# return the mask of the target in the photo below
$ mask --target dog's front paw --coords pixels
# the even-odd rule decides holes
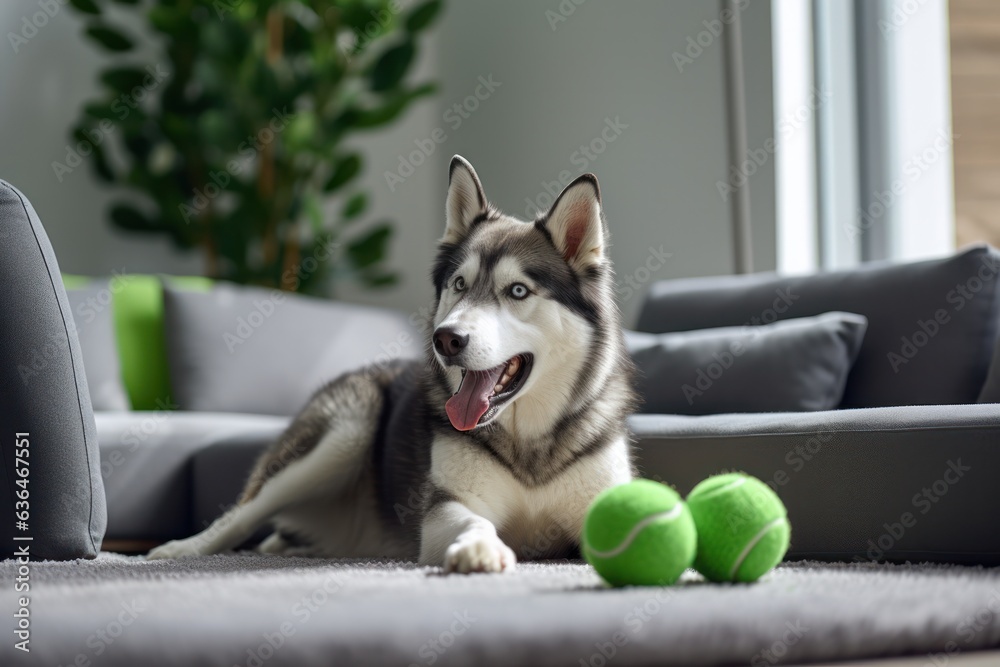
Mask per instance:
[[[205,554],[200,548],[201,542],[193,538],[174,540],[163,544],[151,550],[147,555],[146,560],[175,559],[190,556],[196,556]]]
[[[500,572],[514,569],[516,562],[515,553],[495,535],[462,536],[446,550],[444,568],[447,573],[456,572],[464,574],[472,572]]]

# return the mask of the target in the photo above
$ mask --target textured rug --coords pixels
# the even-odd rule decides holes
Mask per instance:
[[[246,554],[151,562],[111,554],[92,561],[34,563],[27,574],[30,592],[16,592],[18,565],[10,561],[0,563],[0,665],[194,666],[453,665],[766,665],[897,655],[963,653],[1000,644],[1000,570],[949,566],[797,563],[782,566],[754,585],[709,585],[691,572],[674,588],[606,589],[588,566],[578,563],[521,564],[516,572],[500,575],[442,576],[438,571],[406,563],[310,560]],[[30,654],[15,650],[18,598],[29,596]]]

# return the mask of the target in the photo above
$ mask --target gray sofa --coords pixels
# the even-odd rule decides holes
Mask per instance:
[[[854,271],[791,278],[763,275],[666,281],[651,286],[637,323],[648,350],[669,352],[659,358],[636,353],[649,410],[668,404],[674,414],[640,413],[631,418],[640,473],[687,490],[706,476],[723,470],[742,469],[770,483],[785,501],[793,527],[791,558],[1000,563],[1000,534],[988,528],[1000,501],[992,473],[1000,468],[1000,354],[995,353],[1000,325],[1000,253],[976,246],[948,258],[904,265],[869,265]],[[99,544],[137,548],[200,531],[235,499],[253,462],[319,384],[349,368],[423,353],[422,310],[407,314],[230,286],[191,290],[168,280],[163,290],[165,353],[150,342],[150,352],[167,356],[171,392],[156,411],[129,411],[112,320],[115,285],[105,281],[63,291],[58,264],[34,210],[17,190],[0,181],[1,284],[7,316],[0,331],[0,368],[6,409],[0,415],[6,433],[31,433],[31,514],[35,557],[66,558],[95,555]],[[756,351],[728,364],[722,375],[698,385],[711,360],[722,333],[751,339]],[[7,537],[12,539],[17,486],[11,480],[0,500]],[[20,445],[3,448],[3,478],[16,480]],[[788,337],[790,323],[816,317],[808,338]],[[684,403],[686,385],[701,386],[697,405]],[[797,396],[817,389],[822,402],[794,403]]]
[[[1000,309],[997,270],[1000,254],[980,246],[946,259],[903,265],[871,265],[855,271],[794,278],[763,275],[670,281],[652,285],[637,326],[648,333],[751,325],[842,310],[867,317],[867,334],[847,377],[837,409],[794,412],[736,412],[702,415],[637,414],[631,420],[641,473],[687,491],[706,476],[723,470],[742,469],[770,483],[787,504],[794,532],[790,557],[835,560],[921,560],[980,563],[1000,563],[1000,534],[983,528],[983,519],[1000,507],[1000,493],[991,477],[1000,467],[1000,411],[995,353]],[[290,296],[275,320],[262,325],[236,350],[225,334],[268,293],[250,288],[221,287],[202,293],[167,287],[165,297],[167,349],[177,410],[166,412],[97,412],[96,421],[108,507],[107,540],[163,541],[197,532],[235,500],[253,460],[285,427],[294,409],[321,380],[349,366],[422,353],[422,337],[412,325],[419,318]],[[784,379],[757,370],[744,390],[751,410],[756,396],[778,391]],[[773,308],[777,295],[792,295],[792,303],[780,313]],[[661,377],[655,381],[674,390],[685,378]],[[360,320],[366,336],[346,335]]]
[[[1000,354],[996,353],[1000,310],[1000,256],[994,248],[972,247],[949,258],[903,265],[872,264],[853,271],[789,278],[764,275],[696,279],[657,283],[650,291],[639,319],[639,327],[652,330],[690,329],[733,325],[763,317],[801,317],[835,309],[866,315],[869,328],[847,381],[839,410],[777,414],[724,414],[702,417],[639,415],[633,421],[645,470],[660,475],[686,491],[704,475],[722,468],[742,469],[771,483],[788,507],[793,530],[791,557],[833,560],[920,560],[995,564],[1000,562],[1000,537],[988,518],[1000,508],[1000,492],[991,480],[1000,463]],[[784,313],[773,313],[777,293],[797,296]]]

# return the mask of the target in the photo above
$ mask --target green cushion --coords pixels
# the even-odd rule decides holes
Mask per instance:
[[[116,276],[113,285],[113,309],[115,332],[123,379],[133,410],[171,409],[173,404],[171,395],[164,334],[162,279],[169,280],[172,284],[188,290],[208,290],[214,282],[210,278],[198,277],[157,276],[137,274],[123,274]],[[91,279],[73,275],[63,275],[66,286],[76,285]]]

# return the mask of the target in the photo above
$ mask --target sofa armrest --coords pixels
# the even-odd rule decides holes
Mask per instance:
[[[218,443],[237,438],[251,439],[261,443],[261,449],[278,437],[287,424],[287,419],[274,416],[176,411],[132,411],[117,413],[96,413],[96,422],[101,454],[101,470],[108,501],[108,519],[107,536],[109,540],[133,542],[159,542],[189,536],[207,527],[197,512],[199,493],[205,484],[218,486],[227,506],[235,501],[242,485],[245,468],[234,467],[230,461],[221,462],[228,466],[214,470],[214,479],[199,475],[198,459],[201,454]]]
[[[0,403],[0,559],[29,555],[31,560],[89,558],[97,556],[106,526],[105,496],[100,476],[98,447],[93,413],[77,334],[54,252],[37,214],[22,192],[0,180]]]
[[[1000,513],[1000,488],[994,477],[1000,466],[1000,404],[973,405],[909,406],[797,413],[735,414],[700,417],[637,414],[629,421],[637,442],[639,470],[645,476],[669,483],[685,494],[703,478],[724,470],[742,470],[767,482],[785,502],[793,529],[789,557],[829,560],[939,561],[1000,564],[1000,532],[992,530],[993,517]]]

